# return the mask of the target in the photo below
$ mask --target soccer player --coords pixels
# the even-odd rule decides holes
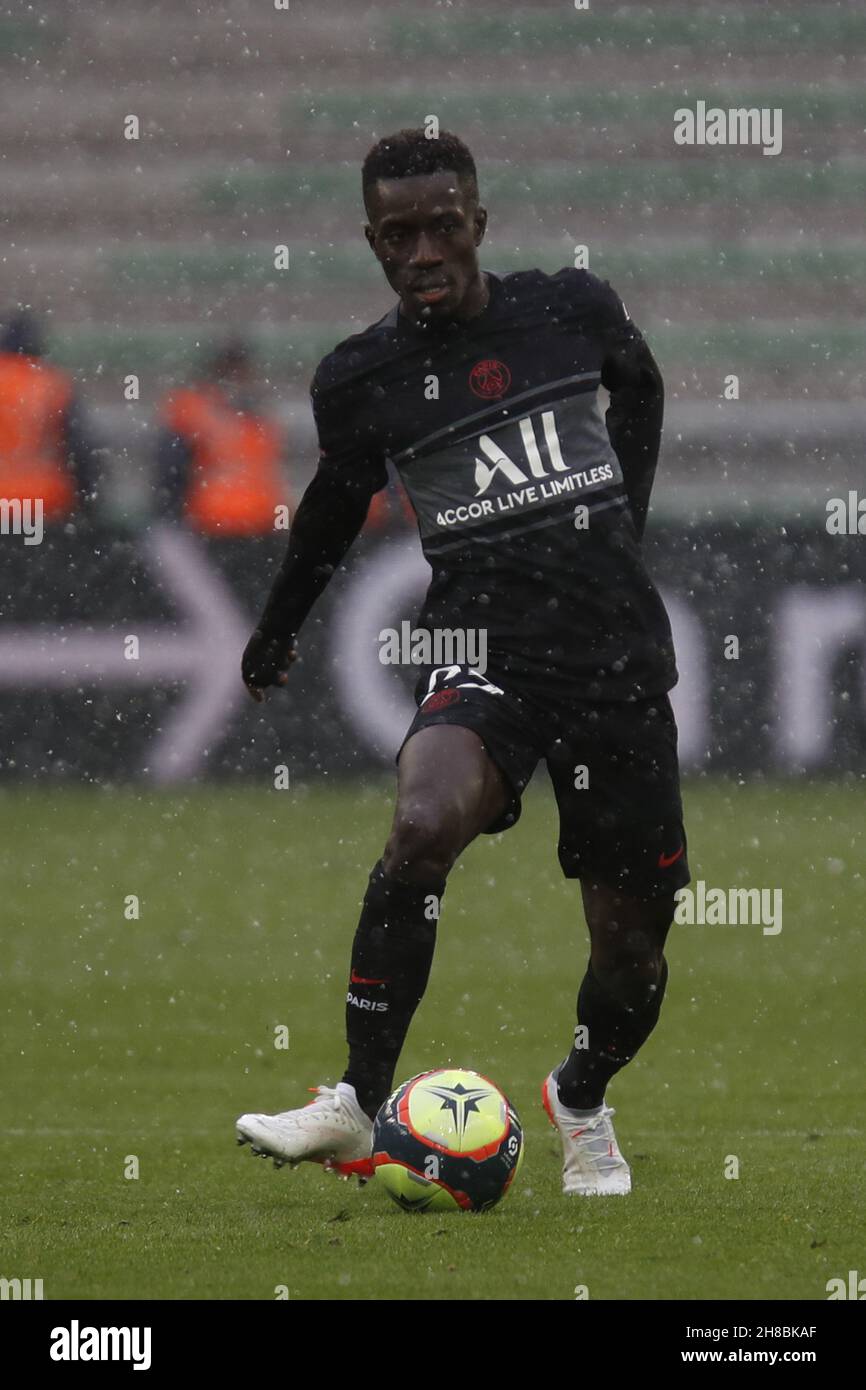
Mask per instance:
[[[318,364],[310,391],[320,444],[320,463],[293,520],[287,552],[243,659],[243,678],[254,699],[286,683],[302,622],[362,527],[372,496],[387,483],[386,459],[395,464],[417,515],[422,547],[433,573],[418,627],[486,631],[487,670],[458,665],[423,669],[416,688],[417,712],[399,751],[396,810],[383,855],[372,869],[353,943],[346,1000],[348,1062],[343,1078],[300,1109],[239,1117],[237,1138],[280,1163],[314,1159],[345,1174],[370,1172],[371,1120],[393,1087],[396,1062],[429,977],[446,878],[460,853],[479,833],[498,834],[517,822],[523,791],[540,759],[545,759],[559,808],[559,861],[565,877],[579,879],[592,948],[578,996],[575,1044],[543,1082],[543,1103],[563,1142],[563,1191],[587,1195],[628,1193],[631,1172],[616,1143],[605,1091],[612,1077],[633,1058],[658,1021],[667,978],[664,948],[678,889],[689,882],[678,775],[676,727],[667,693],[677,678],[669,621],[641,557],[641,542],[660,443],[664,386],[648,346],[612,287],[583,269],[529,270],[501,276],[481,269],[477,255],[487,223],[470,150],[452,134],[405,130],[380,140],[365,158],[362,175],[367,241],[399,301],[377,323],[340,344]],[[600,383],[611,393],[604,422],[596,398]]]

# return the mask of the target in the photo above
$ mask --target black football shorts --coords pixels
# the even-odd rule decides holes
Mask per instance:
[[[690,882],[679,780],[676,723],[666,693],[638,701],[589,702],[545,695],[534,683],[454,665],[423,669],[414,693],[418,709],[397,755],[397,762],[408,739],[419,730],[438,724],[455,724],[476,731],[510,787],[512,798],[506,812],[485,830],[492,835],[514,826],[521,813],[521,796],[540,760],[545,759],[556,798],[560,822],[558,856],[564,876],[605,884],[631,896],[654,898],[674,892]]]

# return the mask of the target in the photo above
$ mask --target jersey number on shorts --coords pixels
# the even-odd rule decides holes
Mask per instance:
[[[444,667],[436,668],[431,672],[425,700],[433,694],[438,684],[440,688],[469,688],[495,694],[504,694],[501,688],[485,680],[483,674],[471,667],[462,667],[458,665]],[[455,682],[455,676],[464,675],[471,678]],[[438,680],[441,674],[442,680]]]

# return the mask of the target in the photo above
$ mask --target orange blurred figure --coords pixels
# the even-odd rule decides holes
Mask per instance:
[[[276,422],[262,414],[254,385],[250,351],[243,341],[235,338],[215,353],[206,372],[193,384],[171,391],[162,403],[158,462],[163,512],[185,521],[194,529],[210,536],[254,536],[273,532],[277,507],[292,505],[282,468],[283,434]]]
[[[41,499],[43,521],[48,524],[67,521],[83,503],[94,499],[96,472],[93,447],[85,432],[73,379],[68,372],[43,361],[43,345],[34,317],[24,310],[11,318],[0,340],[0,495],[9,501],[30,502],[31,506]]]

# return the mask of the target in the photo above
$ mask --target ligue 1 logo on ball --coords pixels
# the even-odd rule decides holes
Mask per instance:
[[[511,383],[511,372],[504,363],[496,359],[484,359],[474,364],[469,377],[469,385],[474,394],[486,400],[496,400],[505,395]]]

